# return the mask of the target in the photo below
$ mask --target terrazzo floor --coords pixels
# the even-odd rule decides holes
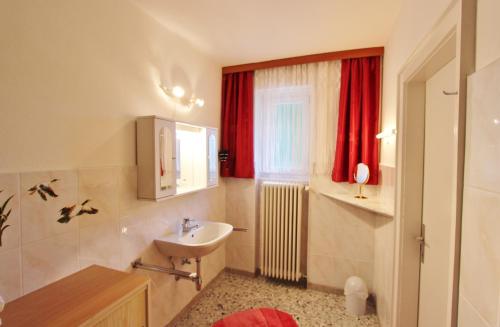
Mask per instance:
[[[347,327],[372,327],[379,326],[378,320],[371,305],[368,306],[368,314],[358,318],[350,315],[344,310],[344,296],[302,288],[268,280],[262,277],[254,278],[228,272],[224,272],[212,282],[192,308],[175,322],[173,326],[182,327],[199,327],[210,326],[218,320],[229,314],[239,311],[257,307],[272,307],[290,313],[301,327],[313,326],[317,327],[324,326]]]

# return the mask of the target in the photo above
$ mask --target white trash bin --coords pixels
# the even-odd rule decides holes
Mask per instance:
[[[366,310],[366,303],[368,296],[368,290],[365,282],[359,277],[355,276],[350,276],[347,280],[345,284],[344,292],[345,296],[345,306],[348,313],[359,316],[360,315],[364,315]]]
[[[0,297],[0,315],[3,310],[5,306],[5,302],[1,296]],[[0,317],[0,325],[2,325],[2,321]]]

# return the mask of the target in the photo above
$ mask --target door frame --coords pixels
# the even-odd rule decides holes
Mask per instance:
[[[419,245],[415,238],[421,234],[421,226],[423,198],[423,171],[425,112],[425,81],[454,58],[456,58],[456,77],[457,93],[456,110],[457,130],[455,147],[456,159],[455,171],[457,184],[455,189],[456,213],[452,222],[450,244],[450,270],[448,293],[447,327],[456,326],[458,313],[458,293],[460,258],[460,246],[465,140],[466,76],[474,71],[475,53],[475,36],[476,0],[453,1],[438,22],[405,64],[398,75],[397,129],[396,178],[394,283],[392,319],[392,326],[418,327],[418,310],[420,266]]]

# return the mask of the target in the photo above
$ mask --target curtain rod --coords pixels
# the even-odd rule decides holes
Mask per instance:
[[[384,53],[384,47],[374,47],[368,48],[347,50],[324,53],[307,55],[259,62],[222,67],[222,73],[224,74],[251,71],[262,69],[286,66],[310,63],[324,61],[341,60],[341,59],[377,56],[382,56]]]

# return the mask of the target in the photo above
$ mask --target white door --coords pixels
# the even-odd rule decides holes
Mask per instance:
[[[419,320],[418,327],[443,327],[447,325],[448,311],[448,298],[451,266],[450,265],[450,239],[452,223],[455,216],[456,162],[456,123],[457,117],[455,101],[457,101],[457,95],[445,95],[442,91],[451,92],[457,91],[454,59],[426,81],[425,137],[422,229],[425,245],[422,250],[420,273]]]

